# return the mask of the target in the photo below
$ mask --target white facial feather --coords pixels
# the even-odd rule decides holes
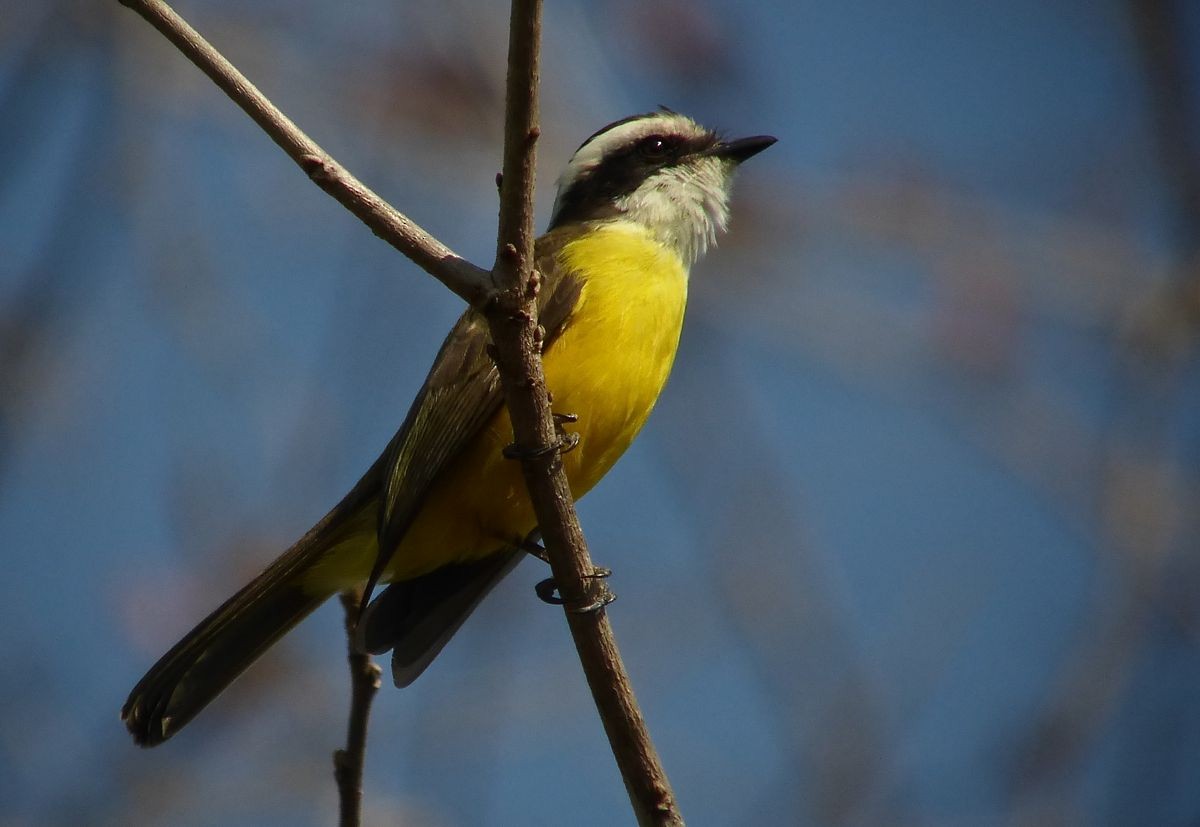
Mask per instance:
[[[701,256],[727,226],[730,183],[736,164],[730,160],[709,156],[694,158],[678,165],[667,167],[652,175],[635,190],[617,199],[613,204],[621,214],[613,219],[634,222],[650,231],[661,243],[675,250],[688,268]],[[707,130],[685,116],[664,112],[619,125],[595,137],[577,151],[560,177],[554,211],[557,216],[563,196],[574,184],[597,168],[608,153],[630,146],[651,135],[676,135],[691,139],[707,135]]]
[[[705,157],[662,170],[651,177],[632,193],[617,200],[616,205],[622,211],[624,219],[635,222],[647,228],[665,245],[674,249],[689,268],[715,242],[717,233],[725,230],[728,222],[729,183],[734,166],[732,162],[714,157]]]

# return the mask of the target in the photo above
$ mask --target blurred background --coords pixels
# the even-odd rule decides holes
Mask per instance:
[[[610,0],[547,4],[538,226],[547,220],[554,177],[582,138],[610,120],[665,104],[733,135],[772,133],[781,140],[742,171],[729,234],[697,269],[674,377],[639,443],[580,507],[594,557],[615,569],[612,620],[683,811],[693,825],[1200,825],[1200,558],[1196,557],[1200,463],[1200,8],[1185,0],[968,3],[867,0],[854,3]],[[329,825],[337,819],[330,753],[343,742],[348,699],[341,612],[335,600],[299,628],[178,737],[151,753],[134,748],[117,717],[128,689],[167,647],[322,515],[355,481],[397,428],[460,304],[314,187],[258,129],[148,25],[115,2],[5,3],[0,25],[0,385],[0,598],[0,825]],[[486,265],[493,254],[507,12],[504,3],[187,0],[177,8],[329,152],[456,251]],[[417,685],[377,696],[368,755],[365,823],[421,826],[628,824],[628,804],[560,615],[532,595],[541,568],[527,561],[498,589]]]

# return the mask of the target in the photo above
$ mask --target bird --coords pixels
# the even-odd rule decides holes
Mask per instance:
[[[422,673],[483,598],[525,555],[538,527],[518,464],[504,455],[513,437],[483,314],[469,307],[452,327],[397,434],[349,493],[302,537],[165,653],[132,690],[120,714],[137,745],[149,747],[170,739],[287,632],[333,595],[377,578],[385,586],[360,615],[353,642],[359,651],[380,655],[391,649],[393,683],[407,687]],[[586,139],[573,154],[559,178],[549,227],[535,242],[535,267],[542,276],[536,311],[542,328],[544,376],[569,449],[561,457],[573,497],[582,497],[606,474],[643,427],[667,380],[680,339],[691,267],[727,228],[732,178],[739,164],[777,142],[765,134],[730,141],[681,113],[662,108],[609,123]]]

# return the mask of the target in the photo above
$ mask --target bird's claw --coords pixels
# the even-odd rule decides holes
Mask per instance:
[[[574,432],[567,432],[562,425],[577,422],[579,418],[577,414],[563,413],[552,413],[557,438],[555,442],[538,449],[526,449],[518,446],[514,442],[502,448],[502,454],[505,458],[517,460],[536,459],[549,455],[557,451],[560,455],[568,453],[576,447],[580,440],[579,434]]]
[[[535,584],[535,591],[537,595],[543,602],[553,605],[564,605],[567,612],[578,614],[587,614],[599,611],[614,601],[617,597],[605,584],[599,584],[593,591],[591,602],[581,605],[566,605],[566,601],[558,594],[558,587],[554,578],[547,578]],[[594,567],[588,578],[598,580],[610,577],[612,573],[611,569],[600,567]]]

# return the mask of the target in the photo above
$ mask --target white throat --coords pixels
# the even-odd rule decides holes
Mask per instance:
[[[618,199],[615,204],[621,212],[620,219],[634,222],[646,228],[660,243],[674,250],[688,269],[715,242],[717,234],[726,230],[729,214],[728,205],[730,180],[734,165],[720,158],[708,157],[675,167],[669,167],[655,174],[633,192]]]

